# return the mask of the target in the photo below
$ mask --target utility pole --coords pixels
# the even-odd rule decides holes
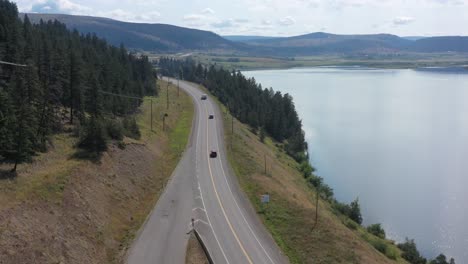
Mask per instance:
[[[166,112],[163,116],[163,131],[165,131],[165,120],[168,115]]]
[[[177,86],[178,88],[177,93],[178,98],[180,94],[179,78],[178,77],[177,82]]]
[[[151,121],[150,119],[151,127],[151,131],[153,131],[153,101],[151,98]]]
[[[234,119],[232,111],[231,114],[231,149],[233,149],[233,145],[234,131]]]
[[[167,98],[167,109],[169,109],[169,81],[168,79],[167,88],[167,94],[166,92],[167,96],[166,95]]]
[[[267,173],[267,165],[266,158],[266,154],[264,154],[264,170],[265,176]]]

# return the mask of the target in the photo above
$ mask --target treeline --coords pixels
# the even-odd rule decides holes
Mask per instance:
[[[15,165],[20,162],[28,160],[38,151],[45,151],[51,135],[61,130],[65,124],[81,124],[79,145],[92,150],[100,150],[105,148],[105,139],[108,135],[104,126],[111,117],[123,117],[135,111],[141,102],[123,97],[109,95],[109,93],[139,97],[150,94],[155,96],[155,74],[147,57],[138,57],[130,53],[123,47],[114,47],[93,35],[81,35],[76,31],[69,31],[64,24],[54,21],[42,22],[33,25],[26,15],[23,20],[19,18],[16,4],[4,0],[0,0],[0,84],[0,159],[14,161]],[[125,124],[130,131],[135,128],[134,120],[126,120]]]
[[[251,126],[254,132],[265,132],[270,136],[279,142],[284,142],[284,148],[287,153],[299,162],[308,161],[307,146],[302,128],[302,123],[298,116],[291,96],[271,89],[263,89],[253,78],[249,79],[237,71],[231,71],[220,68],[213,65],[206,67],[196,63],[192,60],[179,60],[168,58],[161,58],[159,61],[159,72],[166,76],[177,77],[204,85],[208,90],[220,100],[238,120]]]

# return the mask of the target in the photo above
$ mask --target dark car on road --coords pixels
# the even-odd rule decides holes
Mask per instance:
[[[210,114],[208,118],[210,119],[214,119],[214,115]]]
[[[207,99],[207,95],[206,94],[202,94],[201,99],[202,100],[206,100]]]
[[[211,157],[209,158],[216,158],[217,156],[217,152],[213,150],[211,151],[209,156]]]

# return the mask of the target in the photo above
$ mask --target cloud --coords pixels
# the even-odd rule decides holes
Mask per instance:
[[[247,23],[251,20],[244,18],[238,18],[233,20],[237,23]]]
[[[408,17],[402,16],[404,17],[397,17],[393,20],[393,24],[398,26],[399,25],[406,25],[411,23],[415,21],[416,20],[412,17]]]
[[[206,19],[206,16],[197,14],[188,14],[183,17],[183,20],[188,21],[198,21]]]
[[[232,19],[226,19],[228,20],[223,20],[211,23],[211,26],[217,28],[226,28],[235,26],[234,20]]]
[[[84,14],[90,12],[91,10],[90,8],[73,2],[68,0],[48,0],[44,1],[40,0],[32,4],[32,5],[29,11],[37,13],[53,13],[76,14]]]
[[[148,12],[144,13],[137,13],[137,14],[119,9],[115,9],[113,10],[102,12],[97,12],[95,15],[102,17],[107,17],[113,19],[122,21],[135,22],[144,22],[149,23],[159,21],[161,16],[159,12],[155,11]]]
[[[215,13],[213,9],[209,8],[206,8],[202,10],[201,13],[204,14],[214,14]]]
[[[287,17],[281,18],[278,22],[278,24],[282,26],[290,26],[295,24],[296,23],[295,19],[290,16],[285,16]]]
[[[445,4],[456,5],[464,5],[466,2],[466,0],[465,1],[461,0],[429,0],[430,2],[434,2],[445,5]]]

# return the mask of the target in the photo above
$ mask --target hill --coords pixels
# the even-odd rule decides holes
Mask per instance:
[[[410,50],[420,52],[426,52],[430,53],[435,52],[468,52],[468,37],[460,36],[447,36],[445,37],[433,37],[416,40],[415,42],[410,45]]]
[[[245,42],[258,40],[262,40],[275,39],[279,37],[265,36],[257,36],[239,35],[227,35],[225,36],[221,36],[224,38],[231,41],[236,42]]]
[[[82,33],[95,33],[100,37],[104,38],[110,43],[117,46],[123,43],[127,47],[133,49],[160,52],[177,52],[198,50],[209,51],[231,51],[240,49],[243,45],[229,41],[212,32],[163,24],[132,23],[119,21],[106,18],[86,16],[79,16],[59,14],[45,14],[29,13],[28,16],[33,23],[39,23],[41,19],[45,21],[53,20],[57,20],[65,24],[68,28],[77,30]]]
[[[432,37],[423,38],[421,37],[401,37],[389,34],[348,35],[340,35],[321,32],[317,32],[298,36],[265,39],[252,37],[241,41],[247,44],[258,48],[263,47],[282,55],[294,56],[303,55],[326,54],[334,53],[339,54],[368,53],[374,54],[385,53],[396,53],[407,52],[430,53],[453,52],[468,52],[468,37],[458,36]]]

